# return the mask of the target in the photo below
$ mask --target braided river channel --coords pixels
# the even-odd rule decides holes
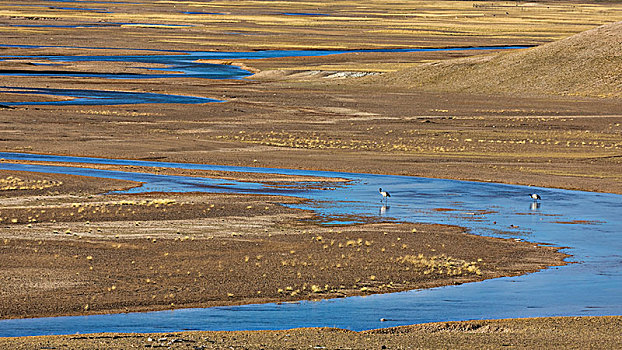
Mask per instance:
[[[88,77],[131,80],[142,79],[170,78],[227,79],[240,79],[248,77],[253,74],[234,65],[207,63],[205,61],[258,59],[309,56],[322,56],[351,53],[444,52],[472,50],[485,51],[522,49],[526,46],[492,46],[484,47],[401,49],[352,50],[348,51],[322,50],[270,50],[250,52],[195,52],[168,50],[134,50],[132,51],[148,51],[139,55],[0,55],[0,61],[33,61],[35,65],[45,65],[46,70],[8,70],[0,71],[0,75],[10,76],[51,77]],[[155,93],[61,88],[30,88],[7,86],[0,86],[0,105],[9,106],[36,105],[108,105],[162,103],[198,104],[223,101],[207,97],[195,96],[185,96]],[[137,64],[131,68],[139,68],[142,73],[125,73],[81,72],[65,68],[64,65],[81,62],[120,62]],[[65,100],[41,101],[4,101],[2,93],[57,96],[69,98]],[[117,48],[95,47],[47,46],[19,45],[4,45],[0,44],[0,48],[20,49],[25,51],[44,48],[94,50],[118,50]],[[157,68],[142,66],[141,65],[161,65]]]
[[[298,327],[336,327],[354,330],[361,330],[436,321],[552,316],[622,315],[622,195],[402,176],[282,169],[276,169],[58,156],[0,152],[0,158],[17,162],[0,162],[0,169],[86,176],[136,181],[143,184],[125,192],[224,192],[287,195],[309,199],[301,208],[314,211],[327,224],[337,225],[355,223],[358,217],[382,218],[388,220],[459,225],[478,235],[511,238],[563,247],[563,251],[571,255],[570,264],[518,277],[500,278],[460,285],[395,293],[319,301],[219,307],[152,312],[66,317],[0,320],[0,337],[107,332],[160,332],[190,330],[247,330],[286,329]],[[0,56],[0,61],[22,60],[46,61],[46,71],[0,72],[5,75],[33,76],[92,77],[119,79],[175,78],[237,79],[248,77],[250,73],[235,66],[200,63],[199,59],[250,59],[347,53],[342,51],[264,51],[248,53],[166,51],[156,54],[96,56]],[[33,88],[0,86],[0,105],[9,106],[35,105],[98,105],[160,103],[182,103],[199,104],[219,101],[203,96],[185,96],[121,91]],[[333,187],[311,186],[299,188],[277,188],[256,183],[206,178],[89,169],[88,164],[110,164],[310,176],[347,179],[347,183]],[[58,65],[78,61],[120,61],[141,64],[161,64],[163,68],[145,68],[144,73],[129,74],[84,73],[59,70]],[[2,93],[68,97],[63,101],[4,101]],[[391,199],[383,207],[378,192],[380,187],[391,192]],[[527,194],[535,192],[542,196],[541,203],[534,203]],[[446,50],[501,49],[497,48],[441,49]],[[87,166],[73,167],[65,163],[80,163]],[[41,165],[19,164],[36,160]],[[419,51],[415,50],[375,50],[384,52],[399,51]],[[41,47],[19,46],[25,50]],[[510,50],[522,47],[503,47]]]

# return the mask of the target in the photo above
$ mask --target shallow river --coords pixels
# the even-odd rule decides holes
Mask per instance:
[[[28,165],[0,163],[0,169],[84,175],[144,182],[143,186],[128,190],[132,193],[155,191],[191,191],[257,193],[289,195],[312,199],[311,203],[299,207],[315,211],[329,223],[347,223],[354,220],[351,215],[377,216],[404,221],[452,224],[466,227],[474,234],[520,239],[567,247],[564,251],[573,255],[572,264],[518,277],[502,278],[455,286],[388,294],[310,302],[222,307],[142,313],[12,320],[0,320],[0,336],[105,332],[156,332],[190,330],[237,330],[280,329],[311,326],[326,326],[360,330],[434,321],[572,315],[622,315],[622,196],[618,195],[498,184],[398,176],[298,170],[236,167],[107,159],[48,156],[0,152],[0,158],[9,159],[49,161],[51,165]],[[322,189],[277,189],[259,184],[216,179],[131,173],[56,166],[51,163],[60,161],[99,164],[139,165],[178,168],[339,177],[351,180],[346,186],[327,185]],[[390,191],[392,196],[385,207],[380,203],[379,187]],[[527,195],[537,191],[542,197],[542,204],[536,206]],[[436,211],[440,207],[453,211]]]
[[[270,50],[250,52],[192,52],[169,50],[132,50],[136,51],[151,51],[151,54],[131,55],[0,55],[0,61],[34,61],[36,65],[44,65],[49,69],[43,70],[0,70],[0,75],[14,76],[75,77],[92,77],[112,79],[194,78],[209,79],[239,79],[251,76],[252,73],[233,65],[208,63],[200,60],[238,60],[310,56],[320,56],[349,53],[394,52],[415,52],[481,50],[522,49],[527,47],[521,46],[488,47],[409,49],[345,50],[341,51],[315,50]],[[158,103],[186,103],[193,104],[215,102],[219,101],[210,98],[150,93],[139,93],[108,90],[21,88],[8,86],[0,86],[0,104],[8,106],[33,105],[108,105]],[[139,68],[142,73],[125,73],[79,72],[63,66],[75,62],[128,62],[137,64],[131,68]],[[67,97],[72,99],[62,101],[14,102],[2,97],[2,93],[48,95]],[[0,45],[0,47],[25,49],[56,48],[94,50],[122,50],[117,48],[16,45]]]

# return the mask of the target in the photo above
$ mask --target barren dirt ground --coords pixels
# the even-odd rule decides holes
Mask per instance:
[[[3,150],[12,151],[251,166],[338,170],[500,182],[621,193],[620,152],[622,145],[622,103],[618,100],[559,97],[516,97],[445,94],[400,90],[380,90],[374,86],[337,82],[260,82],[256,81],[212,82],[184,85],[177,81],[170,93],[191,94],[198,89],[229,102],[203,105],[180,105],[25,107],[1,110],[3,118]],[[165,89],[170,87],[149,81],[143,84],[119,85],[120,89]],[[41,83],[58,88],[58,83],[51,79]]]

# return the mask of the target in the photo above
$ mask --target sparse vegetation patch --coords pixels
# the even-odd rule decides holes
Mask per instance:
[[[45,179],[35,180],[25,180],[18,177],[10,176],[4,178],[0,178],[0,191],[6,191],[29,190],[41,190],[60,186],[63,184],[62,181],[58,181]]]

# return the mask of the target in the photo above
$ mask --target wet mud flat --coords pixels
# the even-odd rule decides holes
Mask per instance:
[[[14,318],[174,309],[178,308],[320,299],[372,294],[465,283],[497,277],[519,275],[562,263],[566,256],[555,249],[530,243],[468,235],[461,229],[453,226],[372,222],[347,226],[321,226],[310,212],[285,208],[281,203],[296,203],[300,199],[274,196],[190,193],[186,194],[156,193],[133,195],[112,194],[101,196],[96,194],[115,186],[131,186],[121,181],[109,183],[86,177],[2,171],[2,178],[21,189],[5,189],[0,200],[1,271],[3,302],[0,306],[1,318]]]
[[[112,333],[100,334],[7,338],[0,338],[0,346],[16,349],[53,348],[91,349],[96,348],[116,349],[139,348],[212,349],[220,349],[228,347],[250,349],[345,349],[395,349],[416,348],[439,349],[497,349],[503,347],[509,347],[522,349],[547,348],[581,349],[588,348],[618,348],[621,340],[619,330],[622,325],[622,316],[610,316],[608,317],[565,317],[489,320],[432,323],[359,332],[328,328],[307,328],[276,331],[200,332],[181,332],[146,334],[116,334]]]

